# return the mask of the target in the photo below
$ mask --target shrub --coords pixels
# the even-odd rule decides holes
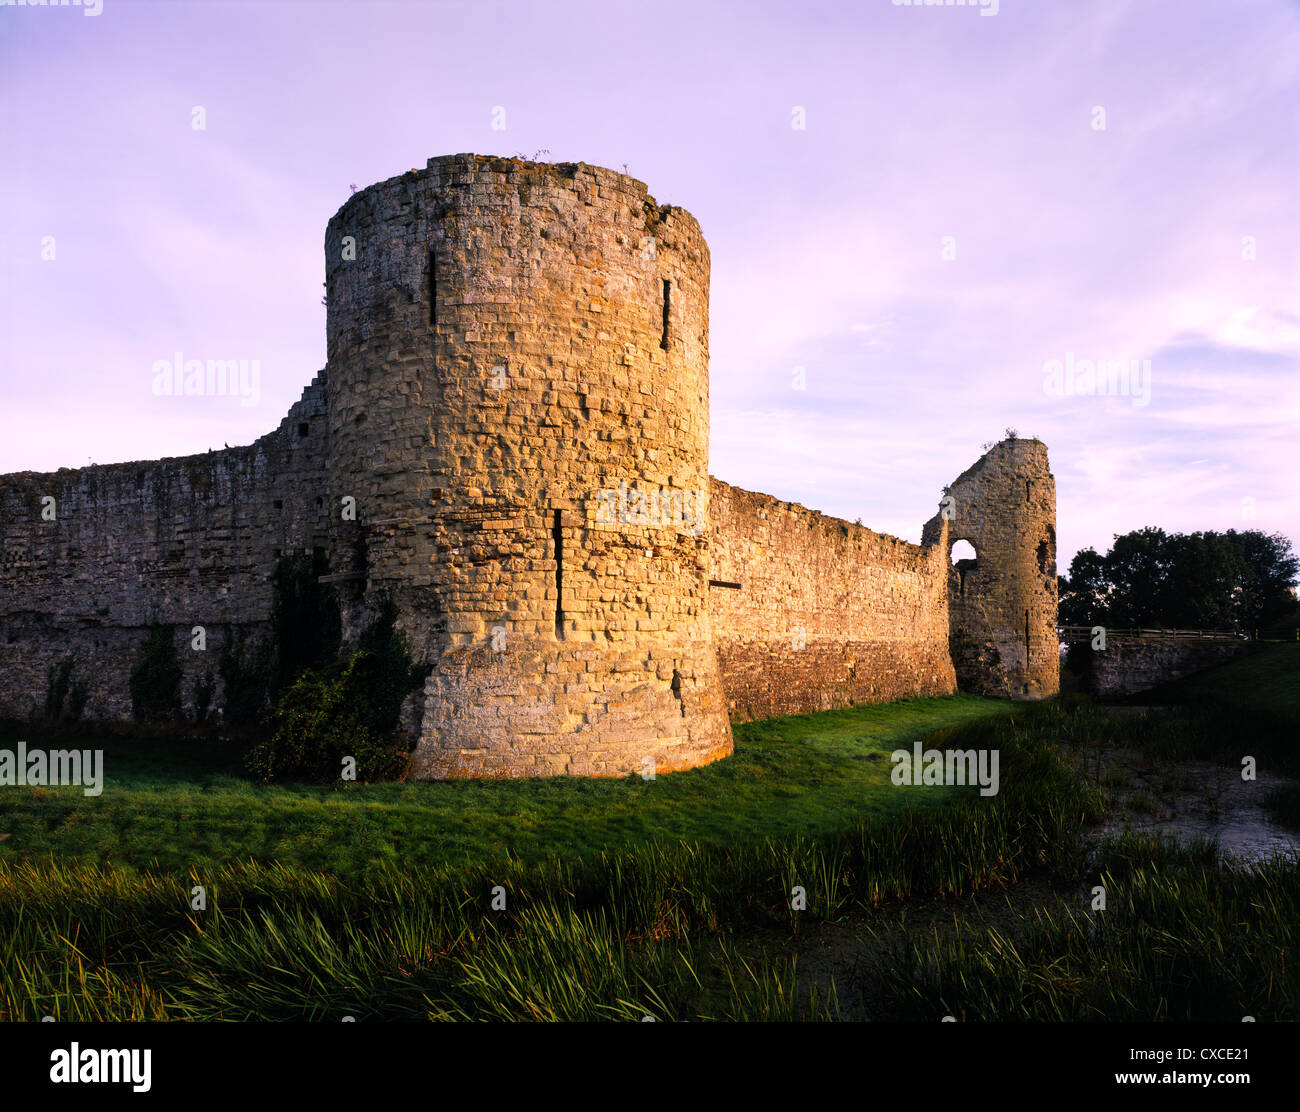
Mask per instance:
[[[404,639],[395,627],[396,608],[385,599],[374,622],[363,632],[356,650],[320,668],[304,671],[282,694],[268,724],[272,736],[250,749],[245,762],[251,775],[260,782],[296,778],[326,782],[338,780],[344,756],[356,758],[358,780],[369,781],[395,778],[405,770],[409,757],[406,746],[394,736],[405,697],[421,682],[427,670],[414,665]]]
[[[375,674],[377,657],[370,651],[360,650],[322,669],[306,671],[285,691],[270,719],[271,738],[252,747],[245,762],[251,776],[263,783],[291,778],[323,782],[339,779],[343,757],[355,757],[358,780],[369,781],[396,778],[405,768],[409,756],[404,745],[389,739],[372,725],[367,676]]]
[[[1093,659],[1091,645],[1087,642],[1075,641],[1070,643],[1067,649],[1065,660],[1066,668],[1074,674],[1086,680],[1091,676],[1092,664]]]
[[[79,721],[83,714],[88,695],[86,681],[78,679],[72,682],[68,697],[68,719],[74,722]]]
[[[179,712],[182,671],[177,660],[171,625],[153,625],[139,659],[130,676],[130,686],[134,716],[137,721],[166,721],[175,717]]]

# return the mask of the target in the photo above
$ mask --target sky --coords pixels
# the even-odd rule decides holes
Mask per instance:
[[[246,443],[273,429],[325,361],[323,228],[350,192],[451,153],[472,152],[604,165],[644,180],[657,201],[683,206],[701,222],[711,253],[711,474],[915,542],[949,483],[1009,428],[1046,442],[1057,485],[1059,564],[1130,529],[1262,529],[1300,540],[1300,7],[1296,1],[1002,0],[981,6],[909,6],[889,0],[606,3],[95,2],[96,6],[22,6],[0,3],[0,473],[157,458]],[[155,396],[152,367],[180,350],[188,358],[258,360],[257,398]]]

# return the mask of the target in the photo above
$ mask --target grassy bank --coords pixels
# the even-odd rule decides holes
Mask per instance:
[[[253,788],[203,754],[174,750],[163,767],[118,755],[120,840],[79,855],[76,814],[103,823],[95,809],[116,801],[49,796],[26,812],[27,831],[40,830],[47,805],[67,806],[62,821],[49,824],[43,851],[0,844],[0,1019],[124,1019],[621,1020],[898,1019],[1219,1019],[1300,1019],[1300,981],[1285,969],[1300,940],[1300,864],[1279,862],[1246,872],[1221,867],[1213,844],[1182,849],[1154,840],[1110,839],[1091,854],[1081,834],[1101,816],[1102,794],[1069,771],[1069,747],[1136,742],[1176,754],[1212,739],[1225,718],[1190,719],[1181,704],[1147,715],[1109,715],[1084,698],[1017,707],[977,700],[928,700],[741,726],[735,757],[704,770],[646,781],[372,785],[347,789]],[[887,753],[918,739],[928,748],[998,750],[1001,791],[988,799],[964,789],[893,787]],[[1240,732],[1263,738],[1278,708],[1219,701]],[[999,928],[964,921],[970,903],[1004,898],[1018,901]],[[954,924],[939,934],[897,929],[899,917],[922,905]],[[303,810],[334,827],[314,838],[298,825]],[[1092,910],[1093,887],[1106,888],[1107,909]],[[259,822],[277,830],[275,838],[250,834]],[[192,907],[194,888],[205,889],[206,909]],[[141,826],[133,806],[154,815]]]
[[[795,932],[897,899],[950,895],[1009,885],[1028,870],[1050,868],[1072,877],[1080,866],[1079,827],[1096,812],[1096,794],[1076,781],[1053,750],[1002,715],[943,730],[938,741],[1000,747],[1002,791],[992,798],[967,793],[945,808],[923,804],[934,789],[890,789],[922,805],[845,819],[835,831],[738,839],[727,845],[659,843],[586,857],[379,867],[362,876],[284,864],[216,865],[186,873],[138,872],[113,865],[35,861],[0,864],[0,1017],[9,1018],[337,1019],[348,1013],[360,1018],[661,1019],[829,1018],[839,1005],[829,985],[815,994],[788,954],[755,956],[745,942],[756,930]],[[199,884],[207,890],[208,910],[193,911],[190,892]],[[796,886],[806,891],[806,911],[791,908]],[[492,910],[492,888],[501,888],[506,907]]]
[[[433,783],[256,786],[242,775],[237,753],[200,741],[110,739],[70,736],[38,743],[45,746],[103,748],[107,780],[101,797],[85,797],[80,788],[0,788],[0,861],[41,857],[185,871],[206,864],[245,860],[338,871],[351,876],[378,867],[482,860],[507,854],[532,862],[557,852],[569,856],[616,851],[659,841],[728,845],[738,840],[837,830],[856,820],[894,819],[907,807],[941,806],[966,789],[910,793],[891,788],[889,753],[909,746],[928,731],[1009,713],[1009,704],[970,695],[860,707],[736,726],[736,754],[709,767],[643,780],[639,775],[617,780],[565,779]],[[26,735],[10,730],[0,742],[9,748]]]

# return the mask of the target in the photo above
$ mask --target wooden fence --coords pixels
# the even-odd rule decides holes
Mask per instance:
[[[1300,641],[1300,627],[1291,635],[1269,635],[1261,636],[1258,630],[1197,630],[1162,628],[1119,628],[1103,627],[1108,640],[1118,639],[1149,638],[1210,640],[1285,641]],[[1092,640],[1094,627],[1084,626],[1058,626],[1058,635],[1061,641],[1068,643]]]

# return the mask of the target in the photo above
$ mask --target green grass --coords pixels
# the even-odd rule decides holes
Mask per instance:
[[[196,865],[247,859],[355,874],[386,865],[478,861],[507,854],[532,862],[554,853],[588,855],[662,841],[724,845],[747,839],[837,830],[854,821],[896,818],[908,807],[939,807],[971,789],[901,790],[889,784],[890,754],[931,730],[1013,712],[1005,702],[966,695],[860,707],[736,726],[736,754],[702,769],[660,775],[652,782],[637,776],[614,780],[575,778],[434,783],[256,786],[240,774],[237,755],[210,742],[62,737],[28,744],[105,749],[104,794],[87,798],[78,787],[3,789],[0,810],[0,861],[56,855],[61,860],[187,870]],[[0,743],[10,747],[24,736],[10,733]]]
[[[1000,748],[1002,791],[990,798],[964,793],[948,803],[848,817],[833,831],[736,838],[727,844],[655,842],[584,857],[381,866],[359,875],[280,864],[242,863],[168,871],[37,859],[0,864],[0,1019],[339,1019],[348,1014],[360,1019],[826,1019],[839,1015],[838,989],[802,976],[795,955],[754,949],[755,934],[795,931],[902,898],[952,896],[1011,884],[1024,873],[1046,867],[1070,878],[1081,868],[1080,824],[1099,815],[1097,793],[1077,782],[1056,752],[1021,721],[1050,713],[1034,708],[1015,715],[989,715],[926,736],[937,744]],[[190,908],[194,885],[207,889],[207,910]],[[507,895],[504,910],[490,909],[491,889],[499,885]],[[790,908],[794,886],[806,889],[807,910]],[[909,799],[938,792],[891,789]]]
[[[920,700],[738,726],[736,756],[693,772],[616,781],[573,780],[257,788],[239,776],[231,753],[187,743],[106,742],[109,781],[103,796],[87,800],[78,789],[6,789],[1,793],[0,914],[0,1019],[379,1020],[826,1020],[851,1012],[875,1019],[1188,1019],[1300,1019],[1300,980],[1284,971],[1300,940],[1300,864],[1280,862],[1248,872],[1222,867],[1212,843],[1183,848],[1133,838],[1107,839],[1094,859],[1080,836],[1102,813],[1101,793],[1070,773],[1059,746],[1140,743],[1160,752],[1219,745],[1229,727],[1267,757],[1294,743],[1292,711],[1208,696],[1146,716],[1112,716],[1079,696],[1020,706],[972,698]],[[1049,877],[1057,894],[1001,928],[900,939],[887,916],[917,900],[956,911],[972,893],[1021,892],[1024,877]],[[927,747],[998,749],[1002,791],[986,799],[971,790],[891,786],[889,752],[920,739]],[[829,929],[852,933],[865,962],[816,975],[803,964]],[[1107,886],[1108,910],[1092,914],[1087,895],[1095,882]],[[207,889],[207,910],[190,908],[194,885]],[[789,906],[795,885],[807,890],[806,911]],[[490,909],[492,887],[505,889],[506,909]],[[858,999],[859,971],[872,980],[872,994]]]
[[[1106,888],[1106,910],[1091,910],[1091,892],[1037,913],[1018,938],[996,929],[883,942],[875,971],[881,1007],[894,1019],[932,1020],[947,1013],[963,1020],[1104,1021],[1239,1021],[1248,1014],[1260,1021],[1300,1019],[1300,993],[1293,958],[1300,943],[1300,860],[1273,859],[1248,872],[1220,868],[1212,842],[1178,848],[1167,841],[1131,837],[1104,842],[1093,882]],[[1291,976],[1287,977],[1287,954],[1292,956]]]

